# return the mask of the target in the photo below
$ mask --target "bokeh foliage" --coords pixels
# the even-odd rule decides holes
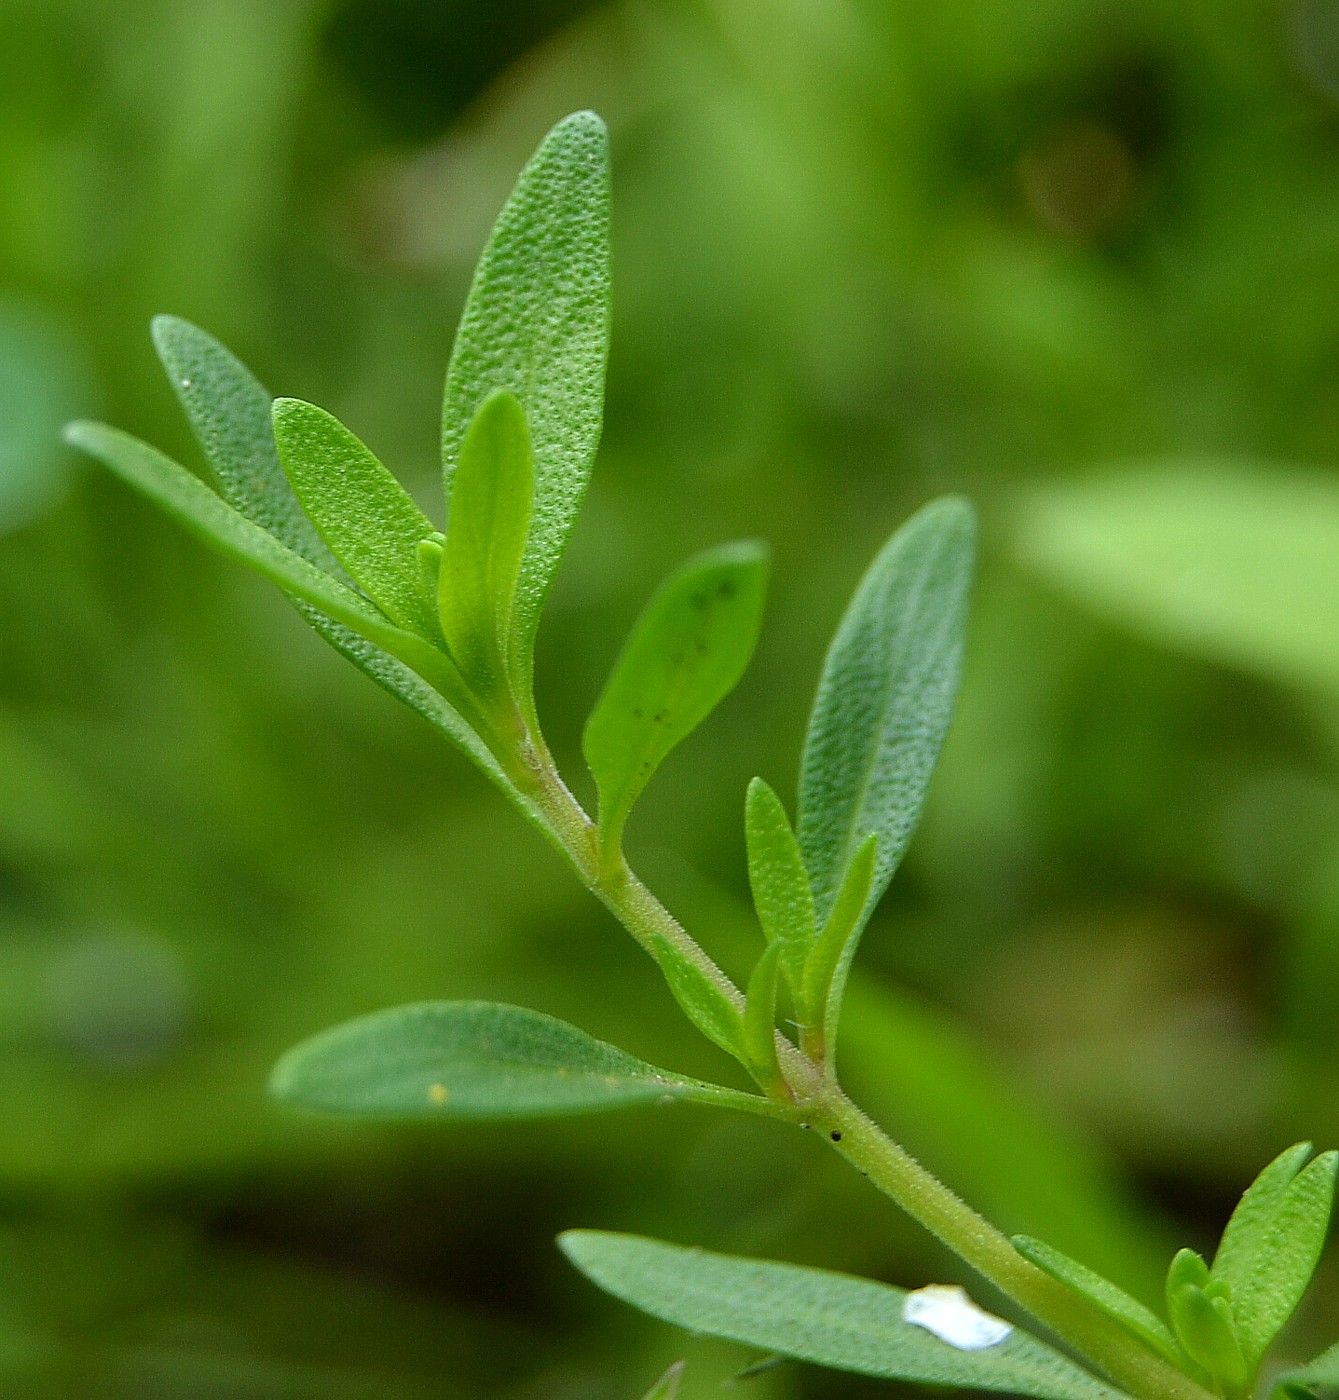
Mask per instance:
[[[575,775],[582,719],[654,581],[694,549],[745,536],[773,543],[773,595],[757,661],[738,692],[667,765],[627,833],[634,860],[734,973],[752,961],[741,810],[748,777],[791,774],[824,645],[854,581],[890,528],[934,493],[962,491],[982,506],[984,552],[959,717],[904,873],[870,927],[843,1043],[844,1073],[882,1121],[1007,1229],[1038,1235],[1147,1298],[1172,1235],[1207,1242],[1256,1168],[1291,1140],[1339,1140],[1339,631],[1325,654],[1322,556],[1339,430],[1339,27],[1324,0],[1217,4],[681,0],[489,6],[474,0],[0,0],[0,1120],[0,1393],[29,1397],[633,1396],[682,1353],[685,1397],[705,1395],[748,1358],[620,1314],[566,1270],[550,1239],[567,1225],[636,1230],[916,1283],[951,1275],[950,1263],[836,1163],[762,1124],[720,1124],[687,1106],[521,1131],[334,1128],[269,1107],[262,1086],[277,1053],[321,1026],[403,1000],[479,996],[534,1005],[691,1075],[729,1073],[684,1027],[653,972],[458,755],[324,649],[276,598],[55,445],[65,418],[95,412],[196,461],[146,332],[154,313],[186,315],[236,348],[275,392],[329,405],[428,503],[434,500],[440,380],[474,258],[518,167],[557,116],[595,106],[613,129],[615,318],[608,421],[589,502],[541,632],[537,681],[551,739]],[[1233,645],[1206,645],[1165,535],[1191,458],[1238,564],[1208,591]],[[1280,1362],[1313,1354],[1339,1298],[1333,1263],[1279,1351]],[[826,1393],[847,1382],[786,1368],[747,1382],[769,1396]],[[1302,493],[1306,547],[1261,504]],[[1265,580],[1233,611],[1230,578]],[[1275,634],[1261,595],[1289,611]]]

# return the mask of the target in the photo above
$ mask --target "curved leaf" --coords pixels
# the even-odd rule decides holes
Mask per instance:
[[[748,1062],[744,1039],[743,1013],[702,970],[661,935],[653,941],[652,949],[673,996],[693,1024],[715,1044],[743,1064]]]
[[[975,515],[968,502],[950,496],[927,505],[890,538],[860,582],[829,649],[810,720],[801,763],[798,832],[820,919],[826,920],[856,851],[870,834],[878,835],[877,863],[865,915],[886,889],[917,824],[958,691],[975,543]]]
[[[625,821],[635,801],[664,758],[702,722],[739,681],[751,657],[760,630],[768,568],[768,550],[758,542],[739,542],[707,550],[685,563],[661,585],[634,626],[586,726],[582,749],[599,788],[601,841],[607,853],[616,853]]]
[[[1001,1343],[977,1350],[961,1350],[904,1319],[907,1292],[865,1279],[787,1264],[725,1256],[635,1236],[589,1231],[569,1231],[559,1237],[560,1246],[577,1268],[604,1290],[656,1317],[688,1329],[844,1371],[929,1384],[1008,1392],[1051,1400],[1112,1400],[1121,1394],[1016,1327]]]
[[[800,851],[782,803],[771,787],[761,778],[752,779],[746,797],[745,822],[749,879],[756,911],[768,941],[779,948],[782,969],[794,994],[800,993],[805,963],[818,934],[811,889]]]
[[[1234,1295],[1242,1288],[1261,1255],[1267,1235],[1289,1187],[1312,1153],[1312,1143],[1303,1142],[1286,1149],[1261,1171],[1242,1197],[1225,1227],[1210,1272],[1211,1278],[1228,1285]]]
[[[507,388],[520,400],[530,426],[535,460],[534,513],[519,580],[517,607],[518,650],[528,670],[530,641],[587,486],[601,431],[610,308],[608,135],[599,116],[580,111],[555,125],[525,168],[498,219],[477,268],[459,328],[446,379],[442,431],[443,463],[449,499],[466,429],[489,394]]]
[[[731,1106],[752,1097],[678,1076],[656,1068],[560,1020],[525,1008],[485,1002],[428,1002],[388,1009],[347,1022],[301,1043],[281,1058],[271,1076],[271,1093],[285,1103],[326,1112],[380,1118],[492,1119],[563,1115],[683,1098]]]

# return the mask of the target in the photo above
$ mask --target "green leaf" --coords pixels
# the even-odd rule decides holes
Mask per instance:
[[[1177,1339],[1191,1360],[1206,1371],[1220,1392],[1237,1393],[1244,1389],[1254,1370],[1243,1355],[1229,1299],[1224,1293],[1214,1293],[1190,1281],[1168,1289],[1168,1310]]]
[[[530,521],[533,487],[533,462],[529,434],[522,405],[512,393],[502,390],[490,395],[477,412],[462,445],[439,572],[437,597],[443,635],[459,668],[481,693],[488,694],[508,685],[524,685],[527,671],[522,667],[518,677],[511,649],[516,587]]]
[[[1271,1341],[1290,1317],[1306,1291],[1322,1253],[1330,1219],[1339,1160],[1339,1153],[1332,1151],[1321,1154],[1288,1183],[1266,1227],[1260,1230],[1250,1265],[1231,1288],[1231,1303],[1246,1360],[1253,1371]]]
[[[634,1236],[590,1231],[569,1231],[559,1237],[560,1246],[575,1266],[602,1289],[656,1317],[687,1329],[844,1371],[925,1384],[1008,1392],[1051,1400],[1110,1400],[1121,1394],[1016,1327],[1000,1343],[978,1350],[961,1350],[902,1318],[907,1292],[860,1278],[786,1264],[726,1256]]]
[[[646,1393],[642,1400],[677,1400],[686,1361],[679,1360],[669,1366]]]
[[[807,1027],[806,1046],[821,1059],[834,1060],[837,1029],[848,975],[862,926],[861,917],[868,905],[876,868],[878,837],[872,833],[858,849],[842,883],[827,919],[810,953],[803,972],[799,1014]]]
[[[769,1089],[780,1089],[784,1082],[778,1059],[776,1040],[776,1020],[779,966],[782,949],[780,943],[773,943],[764,951],[749,980],[742,1026],[742,1042],[748,1068],[761,1085]]]
[[[1304,1396],[1318,1389],[1324,1390],[1339,1389],[1339,1344],[1335,1344],[1309,1364],[1287,1371],[1276,1378],[1273,1394],[1276,1400],[1284,1400],[1284,1397]]]
[[[741,1011],[703,971],[661,935],[654,940],[653,950],[668,985],[677,1002],[695,1026],[717,1045],[742,1063],[749,1063],[743,1037],[743,1021]]]
[[[812,893],[799,848],[783,806],[773,789],[762,778],[753,778],[747,791],[745,821],[749,878],[755,906],[766,938],[779,947],[782,970],[795,996],[799,996],[805,963],[818,933]]]
[[[346,576],[302,509],[280,464],[272,420],[272,396],[237,358],[206,332],[178,318],[159,316],[153,323],[154,340],[161,360],[213,470],[226,502],[321,570],[344,581]],[[492,779],[512,791],[497,761],[458,712],[441,694],[400,661],[296,597],[294,606],[324,639],[386,691],[410,707],[447,738],[461,747]],[[519,799],[533,820],[527,801]]]
[[[76,422],[65,429],[66,440],[99,460],[185,526],[229,556],[247,565],[289,592],[404,662],[440,689],[464,693],[459,679],[447,658],[422,639],[395,626],[362,597],[335,580],[228,505],[204,483],[157,450],[119,430],[98,423]]]
[[[677,1098],[729,1104],[751,1097],[662,1071],[551,1016],[523,1008],[486,1002],[429,1002],[388,1009],[342,1024],[301,1043],[282,1057],[271,1074],[270,1093],[286,1103],[323,1112],[381,1118],[495,1119],[563,1115]]]
[[[1011,1240],[1018,1252],[1051,1276],[1088,1299],[1109,1316],[1123,1325],[1156,1353],[1175,1365],[1182,1365],[1182,1360],[1176,1342],[1166,1324],[1149,1309],[1107,1279],[1041,1241],[1019,1234]]]
[[[760,629],[768,569],[768,550],[757,542],[738,542],[708,550],[687,561],[663,583],[640,616],[616,663],[584,731],[583,752],[599,787],[601,844],[608,854],[616,853],[628,813],[653,773],[671,750],[698,726],[737,684],[753,652]]]
[[[610,316],[609,185],[608,133],[594,113],[580,112],[566,118],[551,131],[520,176],[481,257],[465,307],[446,379],[442,436],[443,461],[449,500],[466,429],[487,397],[498,389],[510,389],[524,408],[533,441],[535,472],[533,518],[518,585],[516,650],[528,672],[530,647],[542,606],[586,490],[601,431]]]
[[[1185,459],[1124,466],[1118,473],[1032,489],[1020,502],[1014,546],[1023,562],[1087,605],[1147,635],[1200,656],[1238,666],[1275,681],[1339,693],[1339,485],[1332,476],[1277,463]]]
[[[274,433],[283,468],[301,505],[340,564],[386,615],[403,627],[429,639],[439,635],[435,604],[422,590],[417,545],[435,532],[432,524],[373,453],[346,427],[324,409],[297,399],[279,398],[272,406]]]
[[[927,505],[890,538],[861,581],[829,648],[808,728],[801,765],[798,832],[820,919],[825,921],[858,848],[872,832],[879,838],[875,875],[865,913],[878,901],[900,862],[921,813],[930,779],[947,730],[959,684],[975,543],[975,515],[968,502],[950,496]]]
[[[1211,1277],[1228,1285],[1234,1294],[1241,1289],[1261,1256],[1264,1241],[1289,1187],[1312,1153],[1312,1143],[1304,1142],[1288,1148],[1263,1169],[1241,1198],[1224,1231],[1210,1271]]]

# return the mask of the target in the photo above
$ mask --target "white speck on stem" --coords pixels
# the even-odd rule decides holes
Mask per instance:
[[[965,1351],[982,1350],[1002,1343],[1013,1330],[1011,1325],[978,1307],[961,1287],[948,1285],[929,1285],[908,1294],[903,1305],[902,1315],[905,1322],[923,1328],[955,1348]]]

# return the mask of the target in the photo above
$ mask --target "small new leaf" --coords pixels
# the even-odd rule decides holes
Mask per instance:
[[[762,778],[754,778],[747,791],[745,821],[749,880],[758,916],[767,940],[779,948],[780,965],[794,996],[800,995],[804,966],[817,935],[816,916],[808,878],[794,834],[780,799]]]
[[[742,1040],[748,1069],[760,1085],[770,1092],[784,1092],[784,1080],[778,1059],[776,1040],[776,1021],[779,968],[782,945],[774,942],[762,954],[748,983],[742,1029]]]
[[[422,591],[417,545],[436,529],[392,475],[356,435],[325,410],[300,400],[280,397],[273,404],[274,433],[283,468],[302,507],[339,563],[386,615],[405,628],[430,639],[439,635],[435,608]]]
[[[1221,1393],[1236,1395],[1243,1391],[1253,1371],[1243,1354],[1229,1299],[1192,1283],[1186,1283],[1170,1291],[1168,1301],[1169,1313],[1177,1338],[1187,1355],[1210,1375]]]
[[[835,1043],[847,978],[863,925],[863,916],[869,905],[877,860],[878,837],[872,833],[857,850],[823,927],[809,955],[803,973],[799,1012],[805,1028],[804,1045],[813,1058],[834,1063]]]
[[[918,821],[950,719],[959,683],[975,542],[975,516],[968,502],[946,497],[925,507],[892,536],[866,572],[841,622],[828,653],[811,716],[801,763],[798,833],[821,921],[827,919],[857,849],[872,832],[879,836],[876,870],[867,905],[871,909],[888,885]]]
[[[530,439],[523,408],[514,394],[503,389],[489,396],[479,408],[462,444],[438,576],[437,604],[444,638],[460,671],[481,694],[493,696],[525,682],[529,663],[518,672],[511,653],[513,616],[518,577],[530,522],[534,472]]]
[[[433,1002],[393,1008],[356,1019],[318,1035],[289,1051],[276,1065],[269,1084],[273,1095],[286,1103],[323,1112],[386,1119],[440,1118],[477,1120],[565,1115],[678,1098],[731,1105],[747,1096],[662,1071],[555,1018],[520,1007],[481,1002]]]
[[[602,1289],[658,1318],[693,1331],[847,1372],[937,1386],[1002,1392],[1053,1400],[1113,1400],[1121,1394],[1027,1333],[1014,1327],[1002,1341],[978,1350],[962,1350],[903,1318],[907,1294],[901,1289],[841,1274],[678,1247],[638,1236],[572,1230],[558,1237],[560,1246],[573,1264]]]
[[[1012,1242],[1019,1253],[1050,1275],[1088,1299],[1109,1316],[1123,1325],[1153,1351],[1174,1365],[1182,1365],[1182,1358],[1172,1333],[1156,1314],[1107,1279],[1041,1241],[1024,1236],[1014,1236]]]
[[[600,117],[581,111],[556,124],[525,168],[498,219],[478,265],[461,320],[446,379],[442,428],[442,453],[448,500],[452,500],[466,429],[490,393],[509,389],[522,404],[533,441],[535,469],[533,520],[518,581],[516,653],[526,667],[542,604],[558,565],[587,486],[601,432],[610,311],[609,190],[608,134]],[[528,673],[519,688],[529,690]]]
[[[766,547],[754,542],[740,542],[711,549],[686,562],[662,584],[636,623],[587,724],[582,749],[598,785],[601,845],[607,860],[617,855],[626,818],[641,791],[669,752],[693,731],[737,684],[753,652],[760,629],[768,568]]]
[[[1339,1390],[1339,1344],[1335,1344],[1307,1365],[1285,1372],[1276,1379],[1273,1400],[1304,1400],[1316,1391]]]
[[[744,1041],[743,1019],[740,1010],[706,974],[663,937],[656,937],[653,950],[672,994],[692,1023],[713,1042],[743,1064],[748,1065],[748,1054]]]

